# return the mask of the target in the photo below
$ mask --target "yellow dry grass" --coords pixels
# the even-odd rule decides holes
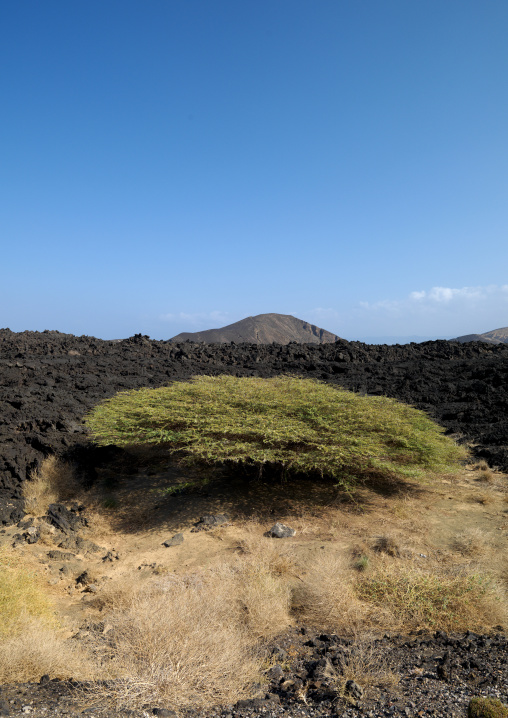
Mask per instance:
[[[396,688],[400,680],[399,676],[390,670],[380,652],[373,647],[372,643],[364,640],[360,637],[355,642],[349,653],[344,656],[339,671],[328,661],[323,670],[323,676],[337,691],[340,696],[347,698],[346,687],[347,682],[352,680],[362,687],[367,696],[373,686],[387,690]]]
[[[86,678],[95,675],[91,662],[80,647],[64,639],[60,632],[53,605],[40,576],[34,571],[20,565],[18,555],[4,548],[0,552],[0,683],[40,680],[41,675],[50,674],[54,677],[69,678],[75,675]]]
[[[294,608],[301,622],[325,629],[339,631],[350,636],[359,631],[365,620],[366,614],[364,607],[357,597],[354,590],[355,572],[348,564],[343,554],[333,554],[327,552],[314,558],[313,563],[303,575],[301,581],[294,589]]]
[[[369,622],[402,632],[420,629],[432,631],[438,628],[448,631],[464,631],[468,630],[487,631],[506,620],[508,603],[501,587],[492,576],[465,568],[455,571],[437,566],[422,567],[410,562],[404,563],[388,560],[379,563],[371,573],[359,574],[354,588],[356,596],[369,608]]]
[[[114,640],[108,665],[109,680],[107,686],[97,686],[100,697],[106,691],[118,706],[137,705],[152,701],[163,701],[174,707],[190,704],[199,706],[232,702],[247,694],[253,683],[260,680],[256,643],[250,631],[239,595],[245,597],[246,593],[238,583],[238,577],[229,566],[214,571],[190,576],[161,578],[142,588],[117,587],[110,590],[106,600],[106,619],[111,626]]]
[[[43,461],[37,471],[33,473],[29,480],[23,483],[23,495],[25,502],[25,510],[27,514],[38,517],[44,515],[51,503],[70,500],[78,495],[81,489],[70,465],[52,454]]]
[[[34,572],[20,565],[18,556],[15,552],[4,547],[0,551],[0,617],[0,638],[15,635],[20,632],[26,623],[35,619],[49,627],[55,623],[53,606],[44,589],[40,577]]]
[[[0,640],[0,683],[8,683],[34,681],[39,681],[42,675],[49,674],[52,678],[69,679],[75,677],[84,680],[96,678],[99,673],[98,667],[79,644],[63,637],[55,628],[49,628],[44,621],[37,619],[30,619],[24,621],[18,628],[16,634],[5,637]]]

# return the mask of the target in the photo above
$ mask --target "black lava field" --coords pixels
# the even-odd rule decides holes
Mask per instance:
[[[478,342],[463,344],[440,341],[406,345],[380,346],[344,341],[324,345],[176,344],[139,335],[120,341],[105,341],[86,336],[78,337],[57,332],[13,332],[2,328],[0,337],[0,523],[11,524],[23,516],[22,483],[47,455],[54,453],[70,456],[93,475],[94,466],[105,460],[108,450],[89,448],[82,418],[91,407],[119,391],[146,386],[154,387],[200,374],[270,377],[282,373],[291,373],[326,381],[361,393],[393,397],[424,410],[460,440],[471,444],[475,455],[486,459],[490,464],[508,472],[508,344],[491,345]]]

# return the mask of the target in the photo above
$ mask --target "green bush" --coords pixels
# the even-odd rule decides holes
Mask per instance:
[[[341,485],[349,487],[366,474],[403,477],[417,476],[424,470],[448,470],[467,455],[424,413],[387,397],[366,397],[317,381],[284,375],[272,379],[198,376],[187,382],[175,382],[166,387],[122,392],[98,405],[84,419],[96,442],[102,445],[115,444],[121,446],[165,444],[170,452],[177,452],[188,462],[233,462],[253,465],[261,469],[265,466],[280,466],[284,474],[305,473],[332,477]]]
[[[468,714],[469,718],[508,718],[508,707],[498,699],[483,697],[474,697],[470,702],[468,710]]]

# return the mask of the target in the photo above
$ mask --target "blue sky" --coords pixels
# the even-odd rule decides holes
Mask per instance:
[[[424,0],[212,0],[5,0],[0,7],[0,85],[1,89],[0,236],[1,246],[0,325],[16,331],[50,329],[115,339],[139,332],[157,338],[224,325],[250,315],[276,311],[309,320],[346,338],[454,336],[508,326],[508,3],[504,0]]]

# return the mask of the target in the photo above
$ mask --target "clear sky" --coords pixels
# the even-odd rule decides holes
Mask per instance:
[[[158,338],[220,326],[263,312],[294,314],[349,339],[393,336],[450,337],[508,326],[508,4],[507,0],[47,0],[3,0],[0,9],[0,240],[1,244],[0,325],[16,331],[50,329],[117,339],[140,332]]]

